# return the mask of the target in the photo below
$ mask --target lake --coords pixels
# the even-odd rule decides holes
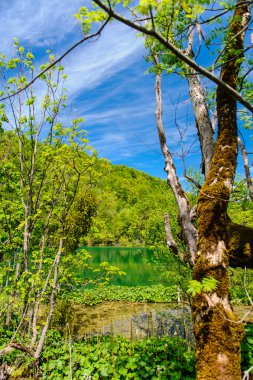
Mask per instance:
[[[92,255],[91,263],[97,266],[103,262],[109,262],[109,264],[117,267],[127,275],[123,276],[115,276],[110,282],[111,285],[129,286],[146,285],[153,285],[161,282],[156,269],[152,263],[153,253],[150,249],[144,248],[133,248],[111,247],[80,247],[87,250]]]

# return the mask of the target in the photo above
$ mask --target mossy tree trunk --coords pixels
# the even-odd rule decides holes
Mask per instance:
[[[196,361],[197,371],[197,378],[203,380],[237,380],[241,379],[240,358],[240,344],[243,334],[243,328],[237,321],[230,304],[228,271],[230,247],[229,230],[229,219],[227,215],[227,207],[233,184],[237,161],[237,126],[236,101],[222,88],[218,85],[217,95],[218,136],[216,142],[213,157],[208,175],[198,198],[198,235],[196,259],[193,272],[193,279],[200,281],[207,277],[214,277],[218,282],[215,291],[208,293],[201,293],[193,297],[192,308],[194,323],[194,329],[197,345]],[[237,2],[236,8],[233,19],[229,27],[228,42],[221,72],[221,79],[235,89],[237,84],[240,61],[244,43],[244,30],[248,20],[249,11],[247,3]]]

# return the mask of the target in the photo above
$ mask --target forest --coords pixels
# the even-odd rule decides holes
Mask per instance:
[[[73,36],[83,35],[67,49],[63,41],[58,52],[37,38],[37,46],[12,34],[13,46],[0,54],[0,269],[0,379],[118,379],[251,380],[253,371],[253,260],[253,198],[251,153],[252,129],[252,0],[220,1],[128,0],[88,0],[83,4],[77,1]],[[108,82],[104,79],[109,51],[102,50],[100,42],[107,43],[107,32],[120,47],[124,36],[115,32],[114,26],[128,28],[127,40],[135,47],[130,55],[145,51],[147,83],[142,76],[137,89],[134,81],[137,71],[132,64],[119,70],[117,58]],[[91,54],[97,43],[99,47],[92,65],[81,61],[77,64],[87,70],[86,81],[91,77],[89,70],[101,60],[105,66],[94,88],[97,95],[92,98],[91,82],[85,89],[85,94],[73,96],[82,78],[76,81],[75,68],[69,76],[64,64],[70,54],[78,56],[77,49],[85,49],[85,54]],[[150,151],[158,147],[163,160],[165,179],[135,169],[139,166],[151,171]],[[128,96],[128,85],[137,97],[149,96],[145,84],[153,83],[153,100],[135,113],[125,105],[137,101]],[[148,124],[138,124],[143,117],[148,118],[151,107],[157,136],[148,145],[135,132],[145,137]],[[129,277],[139,279],[143,270],[146,283],[122,283],[120,279]],[[167,87],[183,92],[175,101],[167,91]],[[92,107],[100,106],[103,98],[110,110],[106,112]],[[113,163],[102,153],[108,142]],[[125,123],[122,127],[115,117],[116,113]],[[86,111],[77,111],[82,104],[86,104]],[[90,129],[90,120],[95,120],[94,129]],[[132,131],[127,121],[128,117],[134,127]],[[124,94],[122,84],[125,80],[127,84]],[[41,12],[42,26],[46,22]]]

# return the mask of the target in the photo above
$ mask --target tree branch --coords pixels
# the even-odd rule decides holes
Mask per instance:
[[[101,0],[94,0],[95,3],[107,13],[110,17],[115,19],[136,30],[146,35],[153,37],[169,50],[176,56],[189,66],[215,83],[225,90],[231,97],[238,101],[253,113],[253,106],[242,96],[234,89],[229,85],[217,77],[207,70],[202,66],[198,65],[194,60],[186,56],[186,54],[184,53],[160,34],[156,31],[152,29],[150,30],[145,27],[138,25],[132,21],[125,18],[119,14],[115,12],[112,8],[107,7]]]
[[[166,237],[167,246],[170,248],[172,252],[176,255],[183,261],[185,261],[184,254],[179,251],[178,246],[173,237],[173,235],[171,229],[169,215],[167,212],[164,217],[164,221]]]
[[[86,36],[73,45],[66,51],[57,59],[46,67],[46,68],[42,71],[36,76],[25,86],[16,92],[7,96],[0,98],[0,102],[11,98],[20,93],[28,88],[39,78],[64,58],[71,52],[80,45],[84,42],[95,37],[98,37],[101,33],[110,20],[111,19],[110,15],[107,20],[105,22],[97,32]]]

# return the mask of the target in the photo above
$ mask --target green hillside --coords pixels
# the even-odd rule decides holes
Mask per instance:
[[[119,165],[114,166],[108,163],[106,166],[103,165],[98,168],[101,178],[94,190],[97,201],[97,208],[94,214],[89,232],[83,240],[82,238],[83,243],[90,245],[96,244],[111,245],[132,246],[161,245],[165,244],[164,221],[164,213],[169,212],[173,221],[173,229],[176,230],[177,207],[172,194],[165,181],[148,175],[134,169]]]
[[[95,154],[91,155],[83,151],[78,164],[82,170],[82,174],[75,199],[67,220],[67,242],[72,251],[79,245],[109,245],[132,246],[159,246],[165,244],[164,221],[164,213],[169,212],[172,223],[172,230],[177,234],[177,207],[172,194],[165,180],[153,177],[143,172],[120,165],[113,165],[104,159],[98,159]],[[12,132],[1,133],[0,146],[0,156],[2,164],[0,170],[0,178],[1,184],[0,197],[1,203],[0,212],[2,216],[0,220],[1,238],[2,244],[6,249],[6,244],[13,246],[19,245],[20,230],[24,216],[24,211],[20,196],[20,164],[18,158],[19,153],[17,137]],[[71,160],[72,150],[63,145],[61,147],[53,146],[49,147],[40,142],[40,154],[37,158],[34,177],[34,191],[40,191],[41,181],[47,162],[51,157],[64,154],[64,161]],[[52,193],[52,182],[56,180],[43,181],[43,198],[39,198],[44,204],[39,212],[41,217],[45,218]],[[53,178],[58,168],[49,167],[47,174]],[[27,153],[31,149],[29,140],[24,140]],[[29,178],[24,185],[24,191],[25,197],[29,184]],[[39,213],[34,211],[34,217],[37,221]],[[38,228],[34,233],[34,239],[39,232]],[[29,165],[29,158],[27,154],[27,165]],[[54,229],[52,225],[52,235]]]

